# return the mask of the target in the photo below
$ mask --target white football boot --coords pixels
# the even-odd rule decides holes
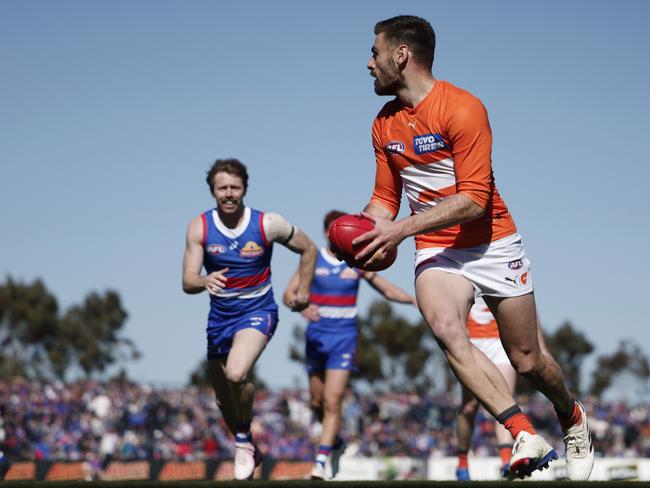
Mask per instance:
[[[543,437],[537,434],[531,434],[522,430],[517,436],[513,447],[512,456],[510,463],[510,470],[515,477],[523,478],[530,475],[537,469],[542,470],[548,468],[550,462],[559,458],[556,451],[549,445]]]
[[[326,466],[319,462],[315,462],[312,469],[310,476],[310,480],[327,480],[330,478],[328,474]]]
[[[235,442],[234,475],[235,479],[242,480],[252,479],[255,468],[261,461],[261,457],[258,452],[256,446],[251,442]]]
[[[564,438],[566,457],[566,464],[568,477],[572,481],[578,481],[587,480],[591,473],[594,462],[594,450],[588,425],[587,415],[583,405],[579,401],[575,401],[582,414],[582,419],[580,423],[572,426],[568,429]]]

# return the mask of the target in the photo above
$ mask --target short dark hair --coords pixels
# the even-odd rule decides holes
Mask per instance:
[[[206,180],[212,195],[214,192],[214,177],[219,172],[224,172],[234,176],[241,177],[244,188],[244,192],[246,192],[248,185],[248,175],[247,168],[240,160],[233,158],[227,159],[218,159],[213,163],[212,167],[208,170]]]
[[[430,23],[426,20],[417,16],[405,15],[402,15],[384,20],[377,23],[374,28],[375,35],[384,34],[387,41],[392,44],[407,44],[417,63],[431,70],[433,64],[435,48],[435,33]]]
[[[338,210],[331,210],[325,215],[323,223],[324,225],[324,230],[327,231],[331,223],[338,218],[346,214],[345,212]]]

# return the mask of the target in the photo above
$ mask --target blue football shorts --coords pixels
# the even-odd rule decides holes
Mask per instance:
[[[317,372],[321,372],[327,369],[337,369],[355,371],[355,356],[357,345],[357,333],[356,329],[349,331],[323,331],[309,327],[308,326],[306,334],[306,349],[305,353],[307,370],[309,374]]]
[[[207,343],[207,360],[216,359],[220,357],[227,356],[230,352],[235,334],[241,330],[251,328],[257,330],[266,336],[267,343],[270,341],[278,325],[278,315],[277,310],[261,310],[243,315],[239,317],[223,321],[210,320],[206,329]]]

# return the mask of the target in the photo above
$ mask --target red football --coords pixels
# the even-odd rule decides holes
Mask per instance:
[[[382,260],[369,267],[362,262],[355,260],[354,257],[367,243],[355,246],[352,246],[352,241],[359,236],[374,229],[374,222],[367,217],[357,214],[348,214],[338,218],[331,223],[328,232],[328,237],[331,244],[337,251],[340,257],[344,259],[348,264],[365,271],[380,271],[386,269],[393,264],[397,256],[396,247]]]

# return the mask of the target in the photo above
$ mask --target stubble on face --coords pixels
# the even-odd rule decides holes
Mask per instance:
[[[376,94],[381,96],[390,95],[396,95],[401,85],[400,70],[393,60],[392,55],[393,49],[385,39],[383,33],[379,33],[376,37],[372,50],[373,56],[369,64],[370,74],[375,79],[374,84],[374,90]]]
[[[243,197],[245,192],[242,180],[239,176],[232,175],[225,172],[218,172],[215,176],[215,186],[214,195],[217,202],[218,208],[221,214],[231,215],[240,213],[243,209]]]

